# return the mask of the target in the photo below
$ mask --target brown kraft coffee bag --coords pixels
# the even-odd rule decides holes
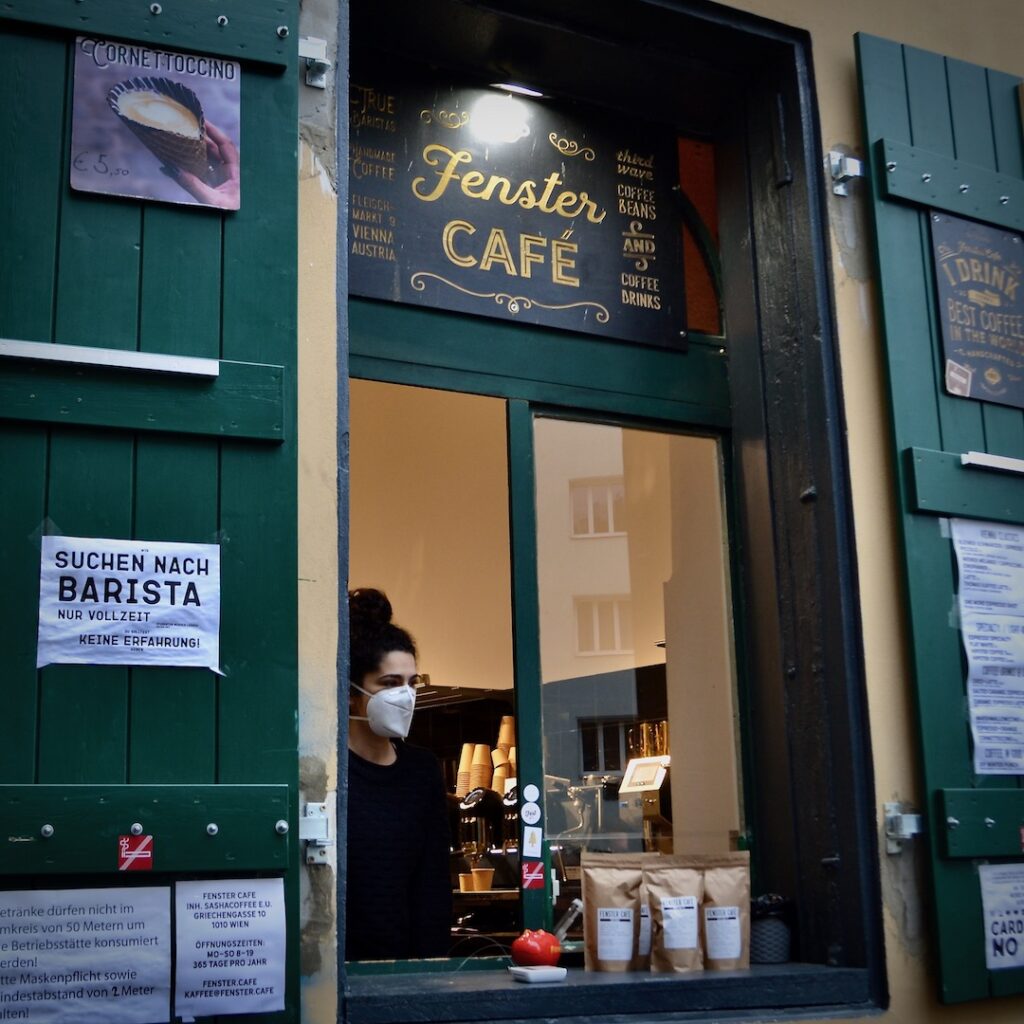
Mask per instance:
[[[641,916],[640,892],[642,879],[641,862],[638,855],[595,854],[584,852],[581,858],[584,913],[585,968],[590,971],[623,972],[637,969]]]
[[[750,889],[749,852],[741,851],[703,858],[704,884],[704,904],[702,910],[705,963],[706,970],[725,970],[749,968],[750,920]]]
[[[691,867],[685,857],[667,856],[656,862],[643,864],[644,885],[649,900],[653,934],[649,969],[657,973],[698,971],[704,969],[700,937],[700,912],[704,883],[702,871]]]

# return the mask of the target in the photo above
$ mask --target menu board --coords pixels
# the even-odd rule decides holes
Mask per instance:
[[[352,295],[403,302],[598,335],[669,348],[686,348],[680,219],[675,214],[673,188],[679,186],[676,141],[669,131],[648,129],[629,116],[594,115],[541,98],[529,98],[496,88],[466,88],[356,71],[350,93],[350,138],[349,285]]]
[[[952,519],[951,526],[959,573],[958,601],[962,641],[968,660],[968,704],[974,747],[974,769],[977,774],[1024,775],[1024,527],[976,520]]]

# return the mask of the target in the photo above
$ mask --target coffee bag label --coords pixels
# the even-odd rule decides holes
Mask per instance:
[[[698,903],[696,898],[691,896],[664,897],[661,902],[664,931],[664,945],[666,949],[695,949],[698,945]]]
[[[633,910],[618,908],[598,908],[597,916],[598,926],[598,958],[602,961],[630,961],[633,956]]]
[[[705,928],[707,957],[711,960],[738,959],[742,953],[741,919],[740,908],[735,906],[705,907]]]
[[[650,905],[642,902],[640,910],[640,925],[638,947],[640,957],[647,957],[651,954],[652,932]]]

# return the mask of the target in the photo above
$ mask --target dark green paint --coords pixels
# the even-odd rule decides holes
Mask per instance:
[[[906,453],[907,473],[912,490],[911,508],[918,512],[1019,523],[1024,522],[1024,477],[977,467],[963,466],[960,454],[913,448]]]
[[[296,289],[297,3],[293,0],[227,1],[218,7],[203,0],[164,0],[161,16],[150,15],[148,2],[0,2],[0,86],[7,101],[0,115],[7,188],[0,199],[0,337],[224,360],[217,380],[6,359],[0,361],[0,547],[7,583],[0,597],[0,640],[4,648],[4,712],[0,717],[0,786],[19,788],[18,820],[5,788],[3,819],[29,840],[0,849],[4,888],[31,886],[38,875],[114,872],[117,840],[136,820],[157,837],[156,871],[188,874],[284,873],[288,937],[286,1010],[281,1014],[233,1017],[234,1022],[299,1020],[295,379]],[[73,39],[78,32],[138,39],[143,44],[227,54],[242,59],[242,210],[230,214],[70,192],[67,163]],[[62,666],[34,669],[41,534],[220,543],[222,562],[221,676],[199,669]],[[57,830],[46,845],[38,835],[45,817]],[[230,18],[226,32],[206,23],[223,11]],[[273,826],[283,818],[291,828],[281,837]],[[289,25],[288,40],[276,37],[277,24]]]
[[[528,402],[513,399],[507,406],[513,597],[513,650],[516,691],[516,742],[518,783],[521,808],[523,787],[532,783],[544,794],[542,696],[542,675],[539,628],[540,618],[538,584],[534,460],[533,416]],[[550,928],[552,923],[551,880],[548,844],[544,841],[545,884],[543,888],[522,890],[521,901],[524,929]]]
[[[878,173],[884,176],[884,194],[891,199],[901,199],[961,216],[983,221],[1014,230],[1024,229],[1024,182],[1020,178],[989,171],[972,163],[949,158],[929,150],[884,139],[878,143]],[[973,148],[964,150],[973,157],[979,152]],[[960,189],[963,184],[969,185],[965,192]]]
[[[254,61],[283,66],[289,64],[297,46],[297,19],[293,0],[221,0],[216,4],[195,0],[161,0],[159,16],[151,13],[151,4],[142,0],[0,0],[0,17],[55,27],[90,36],[125,40],[148,47],[214,54],[236,60]],[[283,39],[276,31],[282,24],[288,30]],[[227,24],[222,26],[216,21],[221,14],[228,18]]]
[[[362,367],[379,379],[394,379],[392,375],[407,372],[402,366],[416,365],[417,380],[433,386],[423,375],[438,371],[455,371],[450,378],[472,382],[454,386],[483,393],[556,402],[575,395],[583,407],[611,409],[651,416],[685,420],[699,425],[726,426],[729,421],[728,366],[720,344],[692,344],[686,354],[603,340],[597,341],[578,335],[365,300],[352,300],[349,305],[351,332],[352,373],[362,375]]]
[[[272,441],[285,439],[285,371],[281,365],[223,361],[217,378],[188,377],[139,371],[92,368],[0,357],[0,419],[24,420],[45,423]]]
[[[940,818],[937,824],[944,835],[946,855],[952,858],[1024,857],[1024,789],[947,789],[940,792]]]
[[[975,776],[966,708],[963,658],[958,630],[949,627],[949,609],[955,604],[955,576],[951,544],[940,525],[938,514],[982,515],[1005,519],[1018,504],[1011,479],[959,466],[960,453],[972,450],[1024,457],[1023,414],[1013,409],[994,410],[981,403],[945,394],[928,221],[929,206],[993,221],[988,204],[983,217],[972,204],[991,201],[1000,210],[997,176],[1017,177],[1021,169],[1019,113],[1008,97],[1009,78],[884,40],[862,35],[857,40],[867,147],[878,163],[870,180],[886,350],[909,628],[911,632],[933,891],[933,912],[941,997],[946,1003],[981,998],[996,992],[996,982],[986,969],[979,881],[971,861],[947,857],[943,791],[982,789],[995,794],[1012,792],[1013,779]],[[948,195],[948,179],[967,174],[961,158],[967,155],[979,174],[955,181],[955,196]],[[885,162],[895,160],[896,169],[888,173]],[[958,191],[964,180],[971,186],[965,194]]]
[[[130,834],[132,824],[141,823],[144,834],[153,835],[153,870],[164,872],[217,872],[286,870],[290,854],[288,838],[275,832],[276,821],[289,819],[290,794],[287,785],[133,785],[111,786],[83,785],[0,785],[0,797],[5,833],[19,838],[0,846],[0,872],[16,875],[45,874],[117,873],[118,836]],[[46,839],[39,834],[43,824],[53,825],[53,835]],[[213,822],[218,828],[217,835],[208,835],[207,826]]]

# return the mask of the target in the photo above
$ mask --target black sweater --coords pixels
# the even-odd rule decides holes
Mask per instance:
[[[346,929],[346,960],[400,959],[443,956],[449,951],[452,898],[449,862],[450,837],[445,789],[439,763],[430,752],[396,741],[397,759],[392,765],[380,766],[349,752]]]

